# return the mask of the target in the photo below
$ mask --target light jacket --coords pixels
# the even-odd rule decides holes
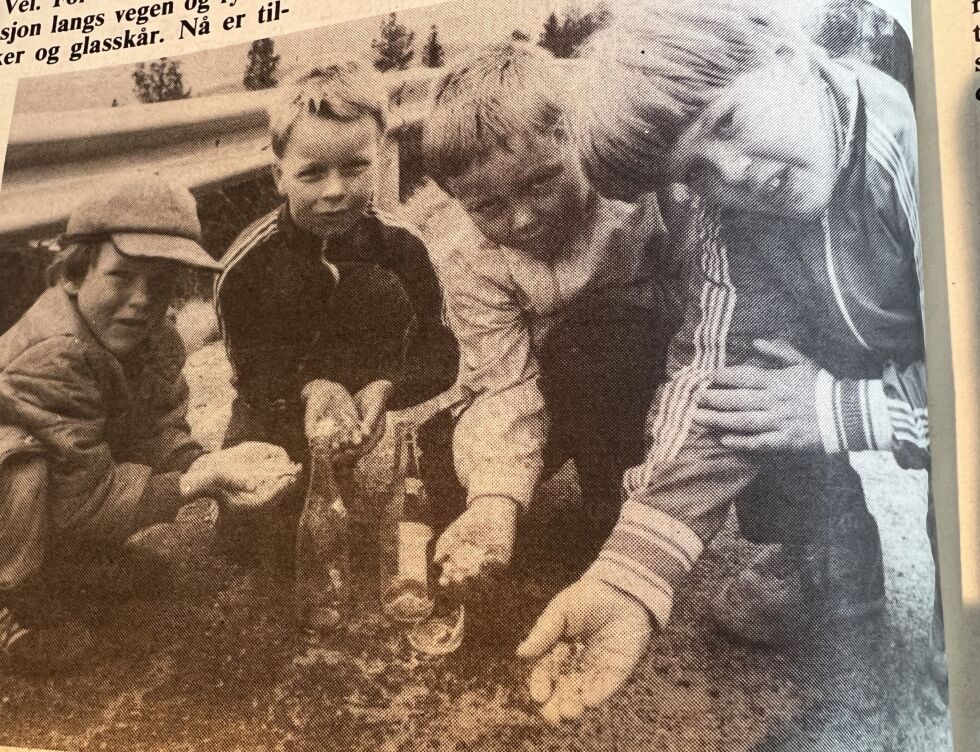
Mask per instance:
[[[181,371],[184,361],[183,343],[170,323],[165,321],[134,354],[123,363],[98,342],[82,320],[72,299],[59,287],[46,290],[36,302],[0,339],[0,423],[20,429],[3,435],[14,438],[28,434],[43,448],[49,464],[48,498],[53,534],[66,534],[82,540],[121,541],[143,528],[171,517],[177,506],[179,476],[203,451],[191,437],[187,422],[188,388]]]
[[[549,422],[539,384],[539,356],[551,329],[573,308],[594,303],[618,302],[650,309],[652,316],[660,316],[664,303],[661,287],[665,229],[656,199],[652,194],[635,206],[595,196],[584,216],[568,219],[580,224],[568,246],[557,249],[553,262],[541,261],[514,249],[497,246],[481,235],[458,205],[448,199],[431,210],[430,236],[441,239],[430,248],[445,295],[449,323],[460,345],[460,380],[479,396],[458,420],[453,446],[457,471],[468,492],[468,503],[481,496],[499,495],[511,498],[526,510],[540,482]]]

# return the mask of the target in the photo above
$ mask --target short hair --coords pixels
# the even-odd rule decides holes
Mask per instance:
[[[106,242],[110,242],[110,236],[93,236],[69,241],[59,247],[46,271],[46,277],[49,287],[67,281],[78,284],[82,282],[90,269],[97,264],[102,247]]]
[[[273,153],[280,159],[284,156],[293,129],[302,116],[344,122],[352,122],[366,116],[374,120],[382,134],[386,131],[388,114],[387,93],[379,75],[368,65],[355,60],[314,67],[284,87],[268,113]]]
[[[629,199],[666,183],[666,155],[686,127],[714,100],[720,90],[742,74],[759,67],[786,49],[817,55],[820,49],[807,37],[798,21],[779,11],[775,3],[756,0],[640,0],[619,16],[609,30],[600,34],[592,45],[587,75],[577,88],[577,139],[587,174],[604,194]]]
[[[514,140],[534,134],[545,134],[567,120],[567,100],[564,77],[560,75],[555,59],[539,47],[513,41],[485,47],[454,66],[434,83],[423,132],[422,149],[427,172],[437,183],[445,187],[445,181],[460,175],[472,166],[488,158],[495,150],[512,148]]]

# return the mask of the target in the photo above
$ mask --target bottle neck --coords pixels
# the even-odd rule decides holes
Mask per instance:
[[[310,444],[309,491],[323,496],[331,501],[339,495],[338,489],[334,472],[334,451],[328,440],[321,438],[314,438]]]
[[[422,482],[419,462],[420,454],[418,446],[417,433],[414,427],[404,427],[400,433],[399,460],[399,477],[403,484],[404,496],[404,507],[402,511],[402,519],[406,521],[428,523],[428,516],[426,491]]]

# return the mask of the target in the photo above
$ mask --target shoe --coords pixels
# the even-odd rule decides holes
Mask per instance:
[[[851,518],[838,523],[844,534],[835,537],[831,545],[773,546],[762,551],[745,570],[727,582],[711,605],[712,616],[720,629],[737,640],[760,646],[783,647],[795,644],[835,625],[855,626],[863,619],[883,615],[885,608],[884,576],[880,542],[876,522],[867,514],[864,519],[856,522]]]
[[[30,675],[50,675],[79,667],[84,661],[85,657],[92,654],[94,642],[88,629],[74,621],[48,626],[28,626],[24,620],[19,618],[7,607],[0,607],[0,672]]]

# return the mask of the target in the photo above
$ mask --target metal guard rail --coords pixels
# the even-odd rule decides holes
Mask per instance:
[[[276,92],[269,90],[194,98],[161,103],[67,112],[15,114],[9,140],[0,199],[0,238],[49,238],[61,233],[69,212],[94,182],[136,169],[154,169],[181,179],[195,192],[243,180],[268,168],[272,159],[267,132],[267,107]],[[394,127],[418,123],[434,71],[423,68],[387,74]],[[388,158],[382,182],[397,189],[397,159]]]

